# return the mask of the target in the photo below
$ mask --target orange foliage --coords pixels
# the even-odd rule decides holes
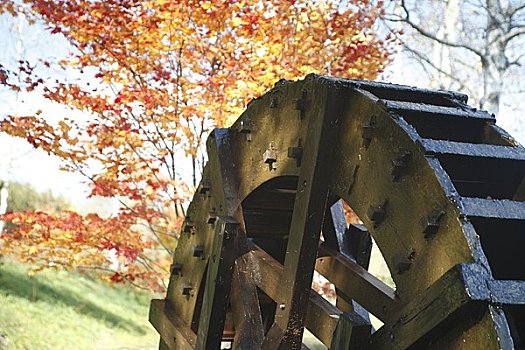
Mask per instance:
[[[120,213],[106,220],[94,215],[83,216],[72,212],[55,214],[36,212],[8,214],[4,219],[14,224],[13,231],[3,233],[3,251],[16,254],[43,267],[54,265],[69,267],[83,265],[107,268],[113,264],[107,253],[112,250],[120,261],[111,278],[118,282],[129,280],[155,288],[163,288],[161,283],[151,283],[166,277],[166,270],[158,267],[169,260],[169,255],[159,264],[158,247],[171,253],[176,243],[183,205],[194,187],[205,157],[203,147],[205,137],[213,127],[226,125],[235,119],[250,100],[267,90],[279,79],[296,79],[310,72],[362,79],[373,79],[389,60],[391,42],[383,40],[374,32],[373,27],[382,13],[382,2],[355,0],[336,1],[278,0],[211,1],[193,0],[24,0],[0,1],[0,10],[16,15],[19,6],[24,6],[28,20],[46,23],[51,34],[64,36],[74,49],[71,56],[56,62],[39,62],[40,66],[57,67],[83,73],[78,81],[46,81],[37,75],[34,68],[37,63],[20,62],[17,71],[9,71],[0,65],[0,83],[14,89],[40,92],[48,99],[85,112],[85,119],[63,117],[59,123],[52,123],[41,114],[30,116],[9,116],[0,125],[2,131],[25,139],[33,145],[61,158],[67,170],[81,172],[92,184],[92,195],[118,198],[122,205]]]

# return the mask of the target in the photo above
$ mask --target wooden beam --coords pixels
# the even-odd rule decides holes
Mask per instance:
[[[310,289],[309,294],[309,300],[306,308],[305,327],[313,334],[324,344],[328,347],[331,347],[333,335],[338,326],[339,318],[342,312],[319,295],[314,290]],[[252,271],[254,271],[254,280],[258,287],[262,289],[270,298],[275,300],[279,297],[280,281],[283,270],[283,266],[260,248],[257,248],[248,254]],[[370,334],[370,324],[364,319],[355,313],[350,313],[352,316],[352,327],[354,327],[354,334],[358,334],[363,335]],[[274,324],[274,335],[272,339],[277,337],[277,329],[281,329]],[[357,341],[357,337],[352,339]],[[277,305],[278,309],[281,306]]]
[[[150,322],[159,333],[161,337],[160,345],[166,348],[174,350],[191,350],[195,349],[196,341],[196,335],[181,319],[177,317],[166,300],[152,300],[150,308],[149,319]]]
[[[332,342],[329,348],[332,350],[363,349],[368,348],[371,331],[371,327],[367,320],[356,316],[356,313],[346,312],[340,314],[336,328],[333,335]],[[364,324],[360,327],[355,325],[360,323]]]
[[[344,88],[337,89],[329,86],[316,84],[316,93],[308,96],[311,109],[305,112],[305,118],[309,121],[299,175],[298,187],[295,200],[282,276],[281,285],[290,287],[280,289],[280,295],[277,301],[278,306],[275,317],[275,323],[286,332],[279,348],[283,350],[301,350],[304,323],[311,286],[314,266],[317,255],[317,249],[327,201],[329,176],[328,172],[339,124],[348,102]],[[305,85],[301,94],[303,96],[309,85]]]
[[[470,217],[481,217],[501,219],[525,220],[525,202],[514,201],[506,199],[492,199],[476,198],[464,197],[460,200],[463,207],[463,213]]]
[[[399,308],[399,302],[396,298],[395,291],[349,258],[332,249],[326,247],[322,245],[319,251],[321,257],[317,260],[315,268],[318,272],[334,284],[348,297],[353,299],[378,318],[384,320],[395,310]]]
[[[234,269],[230,301],[232,308],[234,318],[235,330],[235,335],[232,350],[242,350],[259,349],[264,339],[264,333],[257,289],[252,276],[252,271],[247,256],[244,255],[237,258]]]
[[[451,269],[430,287],[420,296],[410,301],[394,314],[384,326],[372,335],[370,349],[400,350],[409,348],[424,338],[431,337],[432,332],[439,332],[439,325],[446,325],[447,320],[460,320],[463,310],[466,314],[480,310],[482,305],[487,305],[491,295],[487,285],[488,274],[484,268],[476,264],[460,264]]]
[[[224,327],[224,323],[228,306],[235,255],[234,243],[240,229],[239,223],[232,218],[220,216],[216,219],[214,239],[208,266],[205,288],[199,323],[196,350],[207,349],[212,350],[220,348]]]

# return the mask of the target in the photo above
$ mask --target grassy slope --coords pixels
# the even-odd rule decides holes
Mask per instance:
[[[148,311],[149,295],[135,293],[124,287],[111,287],[103,283],[75,273],[49,271],[40,273],[33,277],[29,277],[25,266],[9,263],[0,265],[0,349],[54,349],[155,349],[158,342],[157,334],[148,322]]]

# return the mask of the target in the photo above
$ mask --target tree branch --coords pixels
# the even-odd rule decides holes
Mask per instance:
[[[403,9],[406,14],[406,18],[401,18],[401,21],[406,23],[420,34],[425,37],[446,46],[457,48],[461,48],[470,51],[478,56],[483,59],[482,53],[478,50],[465,44],[461,44],[448,41],[440,38],[424,29],[415,23],[410,20],[410,13],[406,5],[405,0],[401,0],[401,5]]]

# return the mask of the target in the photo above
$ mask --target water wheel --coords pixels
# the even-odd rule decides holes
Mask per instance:
[[[165,300],[153,300],[149,318],[161,336],[160,347],[174,349],[218,349],[229,340],[233,349],[301,349],[304,327],[330,349],[525,349],[525,150],[495,124],[494,116],[467,106],[467,96],[458,93],[426,90],[387,84],[328,78],[312,75],[299,82],[280,82],[270,91],[253,102],[231,128],[214,130],[207,142],[209,160],[187,214],[173,262],[169,287]],[[382,253],[396,286],[394,290],[367,271],[372,239]],[[333,305],[311,290],[314,269],[337,287],[337,305]],[[349,204],[364,225],[346,225],[341,200]],[[369,312],[385,324],[376,330],[369,324]]]

